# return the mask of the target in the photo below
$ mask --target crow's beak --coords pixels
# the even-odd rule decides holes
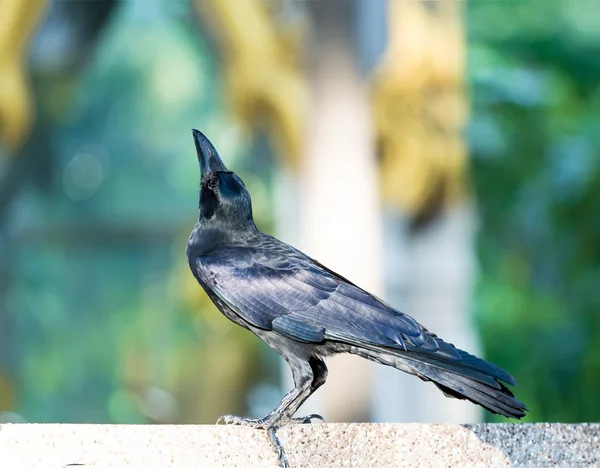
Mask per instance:
[[[228,170],[222,161],[216,150],[212,144],[204,134],[194,128],[192,131],[200,167],[201,175],[203,176],[210,172],[214,172],[219,171],[228,172]]]

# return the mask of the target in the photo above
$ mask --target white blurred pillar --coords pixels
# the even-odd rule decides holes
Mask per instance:
[[[378,293],[382,292],[380,253],[380,204],[367,87],[360,78],[353,51],[351,2],[313,2],[309,8],[313,17],[312,65],[310,71],[311,103],[303,156],[297,182],[300,222],[296,244],[304,251],[329,267],[367,289]],[[327,384],[303,406],[300,413],[321,413],[330,421],[369,420],[371,411],[371,383],[374,364],[353,356],[338,356],[327,361],[329,376]],[[286,187],[277,191],[293,206],[293,198],[288,194],[295,183],[288,175]]]
[[[413,237],[409,236],[406,221],[396,215],[388,214],[385,218],[385,246],[386,298],[401,310],[411,315],[426,327],[447,341],[474,354],[480,353],[475,331],[470,319],[471,302],[476,265],[474,250],[475,220],[472,206],[465,203],[446,212],[430,226]],[[474,423],[481,421],[482,409],[469,402],[445,397],[441,391],[431,383],[426,383],[415,377],[381,366],[376,370],[373,398],[373,420],[380,422],[402,421],[407,422]]]

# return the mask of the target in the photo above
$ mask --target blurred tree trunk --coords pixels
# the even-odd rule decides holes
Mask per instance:
[[[301,220],[299,245],[310,255],[369,290],[378,293],[382,293],[380,251],[380,207],[376,163],[369,110],[368,88],[361,78],[355,44],[354,29],[357,11],[355,2],[310,2],[309,7],[313,23],[311,64],[309,74],[312,100],[307,128],[306,144],[300,170],[300,206]],[[328,360],[329,378],[318,398],[307,404],[303,412],[321,411],[329,421],[353,421],[370,420],[371,375],[374,364],[354,356],[344,355]]]

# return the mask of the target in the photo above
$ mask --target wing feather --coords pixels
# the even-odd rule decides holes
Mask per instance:
[[[285,256],[279,251],[274,256],[250,247],[239,247],[234,253],[229,246],[227,252],[216,251],[199,259],[197,266],[199,275],[222,300],[248,323],[267,330],[273,329],[300,341],[320,342],[326,339],[357,341],[400,349],[423,346],[423,350],[435,351],[439,348],[435,340],[430,339],[424,329],[412,318],[394,309],[363,290],[315,264],[307,257],[290,248]],[[315,331],[309,334],[308,329]]]

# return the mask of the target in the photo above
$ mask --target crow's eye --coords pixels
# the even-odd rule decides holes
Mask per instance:
[[[204,185],[210,189],[213,190],[216,188],[219,183],[219,178],[217,175],[213,175],[209,177],[204,181]]]

